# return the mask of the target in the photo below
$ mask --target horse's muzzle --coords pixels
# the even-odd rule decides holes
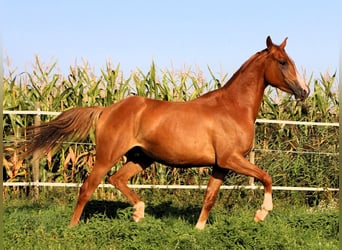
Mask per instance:
[[[295,81],[288,84],[288,85],[292,91],[292,92],[294,95],[296,100],[304,100],[309,96],[310,92],[310,90],[308,86],[304,84],[300,85],[299,82]]]
[[[300,89],[296,91],[294,91],[295,98],[296,100],[300,100],[300,101],[304,100],[309,96],[310,92],[309,88],[305,89]]]

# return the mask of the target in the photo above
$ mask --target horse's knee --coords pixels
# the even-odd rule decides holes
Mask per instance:
[[[114,175],[113,175],[108,178],[108,182],[116,188],[120,190],[123,185],[126,185],[126,183],[125,183],[120,179],[118,178]]]

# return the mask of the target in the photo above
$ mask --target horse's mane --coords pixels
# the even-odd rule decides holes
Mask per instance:
[[[252,56],[244,63],[243,64],[239,69],[237,72],[242,72],[253,62],[258,58],[264,55],[266,51],[267,53],[268,51],[268,49],[264,49],[264,50],[258,52]]]
[[[251,56],[248,60],[243,63],[240,67],[225,84],[222,85],[222,88],[229,87],[229,86],[233,81],[234,83],[235,78],[237,78],[239,74],[243,72],[249,67],[251,63],[267,54],[268,50],[267,48],[265,49],[260,51]],[[221,89],[217,89],[212,91],[211,91],[201,96],[202,97],[207,97],[211,96],[214,92],[218,91]]]
[[[226,86],[228,87],[240,73],[244,72],[250,65],[252,63],[256,60],[263,56],[267,54],[268,50],[267,48],[263,50],[258,52],[253,55],[245,62],[242,65],[233,75],[223,86],[223,87]]]

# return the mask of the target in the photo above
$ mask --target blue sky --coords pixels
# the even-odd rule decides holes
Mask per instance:
[[[339,0],[315,1],[300,1],[296,0],[278,1],[203,1],[199,0],[169,1],[154,1],[150,0],[140,1],[87,1],[73,0],[45,1],[41,0],[23,1],[4,1],[2,11],[2,43],[4,56],[9,58],[13,67],[17,67],[18,71],[29,70],[34,60],[34,55],[39,55],[43,62],[48,63],[56,60],[62,72],[67,71],[70,65],[81,64],[84,58],[97,70],[105,66],[107,59],[115,66],[119,63],[125,75],[137,68],[147,71],[153,59],[158,68],[167,69],[173,67],[180,70],[186,67],[199,68],[206,73],[208,64],[216,74],[225,73],[232,74],[250,56],[256,52],[265,48],[266,37],[270,35],[275,43],[280,44],[285,37],[289,37],[286,50],[297,64],[300,73],[304,68],[307,75],[324,73],[328,70],[332,73],[338,70],[341,37],[340,14],[341,5]]]

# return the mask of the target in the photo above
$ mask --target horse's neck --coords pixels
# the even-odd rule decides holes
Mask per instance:
[[[258,64],[258,68],[252,65],[249,65],[246,69],[241,69],[235,73],[232,77],[220,90],[221,100],[225,106],[232,106],[236,109],[236,113],[240,115],[245,114],[249,114],[250,119],[254,122],[258,114],[261,104],[264,92],[266,85],[264,79],[264,71],[262,66]]]
[[[226,109],[218,109],[221,110],[227,110],[232,115],[240,116],[244,115],[250,122],[254,122],[258,114],[266,85],[264,78],[265,60],[267,55],[265,50],[254,55],[242,65],[238,71],[234,74],[222,88],[209,92],[194,101],[206,102],[206,105],[211,105],[214,107],[226,107]]]

